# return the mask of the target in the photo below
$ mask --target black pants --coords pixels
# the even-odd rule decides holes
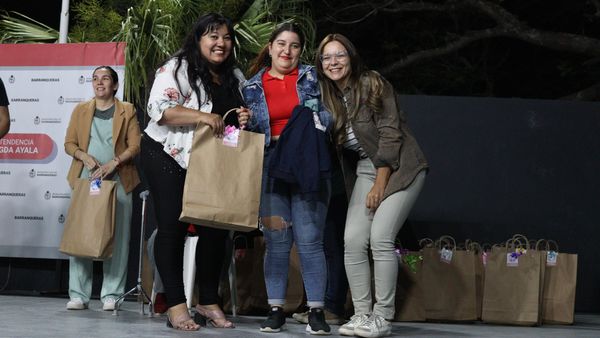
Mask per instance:
[[[198,295],[199,299],[198,303],[202,305],[215,304],[219,304],[218,292],[219,282],[225,256],[225,250],[228,231],[201,226],[196,226],[196,231],[199,236],[196,251],[196,264],[197,268],[196,279],[196,283],[199,289]]]
[[[182,168],[167,154],[163,150],[161,145],[145,135],[142,139],[141,156],[142,168],[147,179],[150,192],[153,197],[158,230],[156,234],[154,255],[158,271],[164,286],[168,308],[186,302],[183,281],[183,253],[185,238],[189,224],[178,221],[182,208],[182,199],[186,170]],[[197,274],[196,281],[199,286],[200,304],[214,304],[218,302],[218,285],[225,252],[225,241],[227,237],[227,231],[196,226],[199,237],[196,253]]]

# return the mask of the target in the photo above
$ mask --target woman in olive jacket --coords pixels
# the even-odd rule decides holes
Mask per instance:
[[[403,114],[398,105],[398,97],[390,83],[377,73],[364,67],[352,43],[345,37],[339,34],[330,34],[323,39],[318,49],[316,64],[321,85],[324,105],[334,116],[334,137],[342,163],[345,183],[350,198],[344,237],[345,246],[344,261],[352,296],[355,314],[350,321],[339,329],[341,334],[368,337],[381,337],[391,334],[391,321],[395,315],[394,303],[398,266],[394,243],[397,234],[407,217],[423,185],[428,165],[422,152],[407,125]],[[368,255],[369,246],[373,255],[375,284],[375,303],[372,307],[370,264]]]

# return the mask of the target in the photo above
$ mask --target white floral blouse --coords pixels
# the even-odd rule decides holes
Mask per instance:
[[[202,83],[198,80],[200,99],[189,84],[187,73],[187,61],[183,60],[177,74],[179,82],[179,88],[175,80],[174,73],[177,60],[173,58],[167,62],[156,71],[155,78],[150,94],[147,107],[148,114],[151,119],[146,127],[145,132],[149,137],[162,144],[164,151],[172,157],[182,168],[187,169],[191,150],[195,126],[170,126],[158,124],[165,110],[179,105],[207,113],[212,111],[212,101],[206,99],[206,95]],[[240,89],[245,79],[240,70],[236,68],[235,73],[240,83]],[[204,102],[201,106],[198,102]]]

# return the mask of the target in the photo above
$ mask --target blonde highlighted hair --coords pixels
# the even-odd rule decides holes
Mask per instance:
[[[378,113],[382,108],[382,96],[384,85],[383,79],[379,73],[367,69],[364,65],[355,47],[350,40],[343,35],[335,33],[327,35],[320,43],[316,53],[315,62],[316,67],[322,94],[322,101],[326,108],[332,113],[334,121],[333,128],[334,139],[336,144],[341,144],[345,141],[346,135],[346,123],[355,119],[360,106],[364,104],[370,109]],[[348,56],[348,64],[350,68],[346,85],[353,94],[354,99],[347,108],[343,103],[339,98],[343,93],[344,88],[339,88],[335,82],[326,77],[321,60],[321,56],[326,45],[334,41],[339,43],[346,49]]]

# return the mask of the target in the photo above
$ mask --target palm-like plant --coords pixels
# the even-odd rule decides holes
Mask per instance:
[[[162,61],[175,52],[183,38],[199,14],[211,11],[220,12],[234,19],[237,36],[235,52],[241,68],[245,69],[253,57],[265,46],[275,25],[285,21],[297,21],[304,31],[306,38],[304,60],[309,62],[312,58],[315,36],[315,25],[309,7],[310,2],[306,0],[223,0],[219,1],[175,0],[137,0],[137,5],[130,7],[117,35],[105,39],[127,43],[124,91],[124,99],[143,108],[147,100],[148,90],[152,84],[150,75]],[[9,43],[54,42],[58,41],[58,31],[19,13],[14,13],[15,17],[6,14],[0,16],[0,42]],[[74,8],[77,13],[81,14],[87,11],[97,10],[101,3],[95,0],[86,0]],[[90,29],[90,22],[80,18],[81,26],[73,30],[75,34],[86,41],[93,35],[82,33]],[[94,19],[103,20],[102,16],[94,15]],[[106,32],[110,30],[105,23]],[[73,41],[72,33],[69,41]]]
[[[4,32],[0,36],[0,43],[41,43],[46,42],[53,43],[58,41],[59,33],[58,31],[44,24],[17,12],[5,12],[0,15],[0,32]]]
[[[114,41],[123,41],[127,43],[126,59],[127,63],[125,89],[125,99],[133,103],[142,108],[147,100],[148,90],[151,84],[149,74],[155,70],[159,63],[174,52],[179,47],[179,43],[192,25],[198,15],[207,11],[218,10],[216,2],[199,4],[192,0],[142,0],[142,5],[128,10],[127,17],[123,23],[120,33],[115,37]],[[306,47],[314,46],[315,26],[308,8],[308,0],[269,1],[263,0],[254,0],[248,8],[238,19],[234,19],[237,36],[235,52],[241,68],[245,69],[249,62],[263,47],[267,42],[276,23],[292,20],[299,22],[307,37]],[[312,49],[304,55],[311,59]],[[237,0],[241,4],[245,0]]]
[[[142,6],[128,8],[127,16],[123,23],[120,31],[113,40],[126,42],[126,61],[124,95],[125,100],[142,107],[147,100],[147,88],[149,88],[149,74],[159,62],[172,53],[177,47],[177,34],[173,28],[179,3],[173,2],[175,6],[169,7],[161,6],[164,1],[150,0],[144,2]]]

